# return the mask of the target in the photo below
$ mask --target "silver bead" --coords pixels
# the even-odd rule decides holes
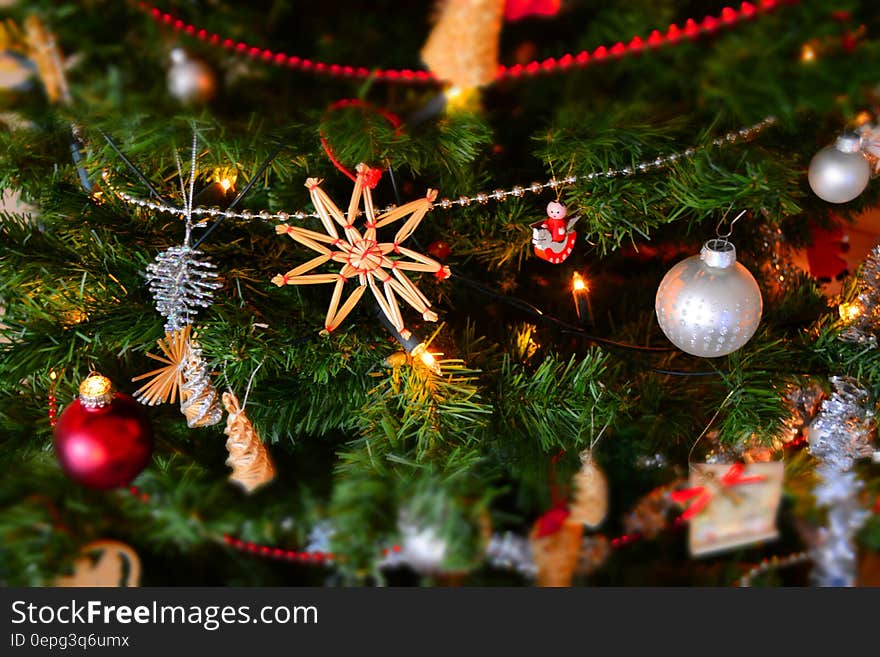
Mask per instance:
[[[452,206],[452,202],[447,198],[443,198],[439,203],[440,207],[443,209],[450,209]]]
[[[487,195],[484,193],[480,192],[475,195],[475,199],[479,204],[483,205],[487,204],[489,199]]]
[[[536,194],[540,194],[543,190],[543,185],[538,182],[534,182],[530,185],[529,189],[532,193]]]
[[[525,192],[524,188],[520,186],[516,185],[518,186],[514,186],[510,192],[513,196],[518,198],[523,196]]]
[[[240,214],[240,218],[244,221],[251,221],[253,217],[251,212],[247,210],[243,210]]]
[[[278,212],[276,216],[279,221],[286,223],[289,219],[289,215],[287,212],[281,211],[282,212]]]
[[[268,222],[270,218],[270,213],[266,210],[262,210],[259,214],[259,218],[264,221]]]
[[[692,256],[676,264],[664,277],[656,293],[655,310],[659,325],[666,336],[675,346],[689,354],[704,357],[717,357],[726,355],[742,347],[753,336],[760,322],[762,311],[762,297],[755,279],[745,267],[736,261],[735,247],[725,240],[711,240],[705,244],[700,255]]]
[[[506,197],[506,192],[502,189],[495,189],[492,194],[492,198],[498,201],[504,201]]]
[[[471,201],[469,197],[462,195],[457,200],[458,205],[462,206],[460,207],[465,207],[469,205]]]

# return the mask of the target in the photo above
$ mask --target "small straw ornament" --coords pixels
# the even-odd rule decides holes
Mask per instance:
[[[579,562],[583,528],[582,524],[565,518],[556,529],[546,527],[549,513],[536,522],[529,536],[530,543],[536,568],[536,584],[542,587],[566,587],[571,585],[572,578]]]
[[[499,43],[505,0],[445,0],[439,3],[439,17],[421,52],[422,59],[436,77],[461,90],[468,90],[491,83],[497,76]]]
[[[580,456],[582,467],[574,477],[575,489],[575,495],[570,507],[570,521],[581,523],[591,528],[596,528],[601,524],[607,515],[609,494],[607,478],[594,460],[591,449],[581,451]]]
[[[226,444],[229,455],[225,463],[234,469],[228,478],[239,485],[248,493],[271,481],[275,475],[275,469],[268,453],[250,421],[246,416],[235,395],[231,392],[223,392],[222,402],[228,414],[226,427],[223,432],[228,436]]]
[[[182,329],[167,333],[164,339],[157,340],[157,344],[164,355],[146,354],[151,358],[164,364],[163,367],[133,378],[132,382],[150,378],[149,382],[144,385],[134,393],[134,397],[146,406],[176,401],[179,393],[181,410],[187,418],[187,423],[190,428],[209,426],[217,423],[223,418],[216,391],[210,380],[199,346],[191,336],[192,325],[188,324]]]
[[[589,447],[580,453],[581,467],[574,477],[575,495],[569,509],[570,513],[569,520],[594,528],[598,527],[603,521],[607,515],[609,494],[607,478],[593,457],[593,450],[609,426],[610,420],[591,441]],[[591,428],[594,420],[591,413]]]

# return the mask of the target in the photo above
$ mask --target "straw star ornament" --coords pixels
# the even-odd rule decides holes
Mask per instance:
[[[449,268],[428,257],[400,245],[415,231],[436,198],[438,191],[429,189],[425,198],[410,202],[376,216],[370,190],[378,180],[379,171],[359,163],[347,214],[343,213],[321,188],[321,180],[312,177],[305,182],[326,234],[286,224],[276,226],[277,234],[286,234],[299,243],[317,252],[319,256],[283,274],[276,275],[271,281],[277,285],[334,284],[324,328],[330,333],[339,326],[369,288],[386,317],[405,339],[411,334],[405,329],[397,299],[403,299],[428,321],[437,321],[437,315],[431,310],[429,301],[413,282],[405,275],[404,271],[429,272],[443,280],[451,275]],[[392,242],[378,242],[377,229],[404,219]],[[338,263],[342,266],[337,273],[307,273],[328,262]],[[353,225],[361,213],[360,207],[362,200],[366,227],[363,233]],[[344,287],[351,280],[358,284],[342,303]]]

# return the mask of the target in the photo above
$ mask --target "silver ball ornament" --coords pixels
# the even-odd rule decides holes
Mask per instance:
[[[830,203],[844,203],[852,200],[864,191],[871,177],[871,166],[867,159],[860,151],[860,139],[858,135],[845,134],[839,137],[834,145],[827,146],[818,152],[812,159],[809,166],[808,175],[809,184],[816,195]]]
[[[172,64],[168,72],[167,80],[169,93],[178,100],[185,104],[193,104],[209,102],[214,96],[216,91],[216,78],[212,69],[201,60],[190,58],[182,49],[176,48],[171,53]]]
[[[714,239],[705,243],[700,254],[687,258],[673,266],[660,283],[655,300],[655,310],[659,325],[666,336],[676,347],[689,354],[702,357],[719,357],[729,354],[745,345],[757,330],[762,314],[762,297],[754,277],[744,266],[736,261],[736,250],[732,243],[723,239]]]

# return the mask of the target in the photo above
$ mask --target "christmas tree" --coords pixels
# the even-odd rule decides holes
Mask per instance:
[[[449,0],[445,2],[139,2],[34,0],[5,4],[1,187],[20,200],[0,216],[0,459],[0,582],[9,586],[81,583],[164,585],[867,585],[878,581],[880,474],[873,439],[880,371],[877,252],[839,278],[815,263],[836,259],[830,230],[855,223],[878,202],[880,19],[867,0],[718,2]]]

